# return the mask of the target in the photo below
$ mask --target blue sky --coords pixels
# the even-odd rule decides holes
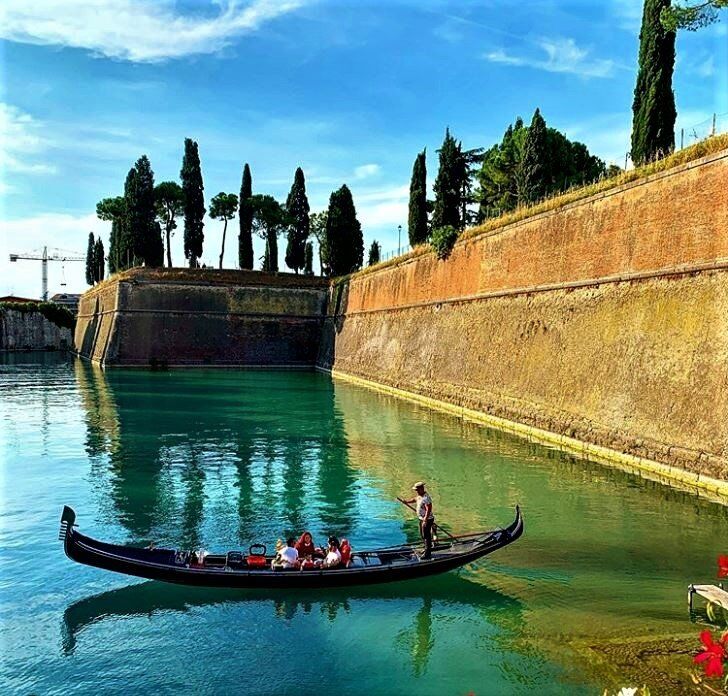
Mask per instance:
[[[386,251],[397,246],[397,224],[406,225],[407,192],[414,155],[427,146],[429,180],[436,174],[436,153],[447,125],[466,147],[491,146],[518,114],[528,119],[538,105],[549,124],[582,141],[604,160],[623,164],[629,141],[641,0],[516,1],[334,0],[161,1],[127,0],[5,0],[0,7],[0,197],[0,294],[40,295],[40,263],[8,263],[8,252],[26,252],[49,246],[84,252],[89,230],[108,238],[108,225],[94,218],[95,203],[100,198],[121,193],[127,171],[141,154],[148,154],[158,181],[178,178],[185,136],[199,142],[207,202],[219,191],[238,192],[243,163],[251,163],[254,191],[285,199],[297,165],[304,168],[312,210],[325,208],[330,192],[345,182],[352,189],[367,245],[376,237]],[[700,124],[701,133],[714,112],[728,116],[728,21],[703,30],[679,35],[675,87],[680,127]],[[84,290],[83,264],[50,264],[50,292]],[[206,219],[204,262],[216,263],[222,234],[222,224]],[[183,263],[181,225],[173,243],[173,261]],[[236,265],[234,234],[226,249],[226,267]]]

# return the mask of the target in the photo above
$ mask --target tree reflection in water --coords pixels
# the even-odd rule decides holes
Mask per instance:
[[[466,579],[457,573],[450,573],[436,579],[343,590],[303,591],[292,593],[226,591],[178,586],[149,581],[87,597],[68,606],[63,614],[62,635],[62,649],[65,656],[74,655],[80,635],[99,623],[135,617],[160,618],[171,612],[184,613],[199,607],[221,606],[233,617],[236,607],[244,608],[245,617],[255,616],[257,620],[290,622],[299,614],[319,617],[330,624],[377,612],[392,602],[404,603],[421,602],[421,608],[413,613],[411,627],[400,632],[394,639],[392,647],[409,656],[414,674],[418,676],[425,672],[435,642],[434,635],[440,620],[446,625],[453,613],[466,611],[478,620],[498,627],[504,635],[512,636],[522,630],[523,618],[521,604],[517,600]]]
[[[357,473],[351,468],[342,416],[334,406],[333,386],[326,378],[308,373],[224,371],[175,372],[123,371],[107,372],[79,361],[75,368],[86,416],[88,452],[101,495],[102,519],[122,525],[130,536],[129,543],[154,542],[194,548],[202,544],[249,542],[261,539],[268,541],[309,528],[322,536],[332,533],[351,536],[357,516]]]

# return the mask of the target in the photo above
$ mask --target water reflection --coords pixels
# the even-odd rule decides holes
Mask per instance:
[[[334,402],[332,385],[325,378],[313,379],[311,374],[224,372],[157,373],[137,371],[107,372],[79,361],[74,366],[84,408],[87,431],[86,446],[100,488],[109,491],[100,503],[104,520],[122,523],[134,543],[153,539],[193,547],[210,540],[206,532],[213,526],[230,542],[300,533],[306,527],[317,531],[351,535],[359,513],[359,478],[350,465],[343,419]],[[107,466],[96,466],[103,459]]]
[[[94,595],[71,604],[64,611],[61,632],[63,655],[74,655],[81,633],[102,622],[137,617],[152,617],[174,613],[185,613],[197,607],[224,606],[227,613],[243,606],[247,617],[254,616],[256,621],[273,621],[290,622],[299,614],[315,617],[327,624],[346,622],[379,612],[390,602],[397,602],[399,609],[417,607],[411,614],[411,625],[394,636],[392,648],[409,657],[415,677],[425,672],[437,639],[437,630],[452,621],[453,615],[467,614],[470,619],[475,616],[485,632],[489,632],[488,625],[499,629],[494,641],[505,640],[517,634],[522,627],[523,619],[521,604],[517,600],[466,579],[461,574],[451,573],[436,580],[400,583],[394,586],[365,587],[345,590],[305,591],[289,594],[216,590],[168,585],[150,581]]]

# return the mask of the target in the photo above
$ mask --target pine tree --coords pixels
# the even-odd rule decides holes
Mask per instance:
[[[304,262],[304,275],[309,276],[314,276],[313,265],[313,242],[307,242],[305,247]]]
[[[189,261],[190,268],[198,267],[203,248],[204,236],[204,224],[203,219],[205,214],[204,189],[197,143],[186,137],[184,146],[185,150],[180,175],[184,197],[184,248],[185,256]]]
[[[364,246],[361,226],[357,218],[352,195],[348,187],[344,184],[341,188],[331,194],[327,216],[326,233],[326,243],[329,254],[330,273],[334,276],[345,275],[360,269],[363,263]]]
[[[329,249],[328,249],[326,233],[328,210],[313,213],[310,217],[310,227],[311,231],[318,243],[318,251],[321,275],[327,277],[330,275]]]
[[[85,277],[88,285],[93,285],[95,281],[95,242],[93,233],[89,233],[87,247],[85,271]]]
[[[104,279],[104,270],[105,264],[103,243],[100,237],[96,241],[94,247],[94,280],[98,283]]]
[[[286,201],[286,210],[289,220],[288,237],[285,258],[286,265],[297,273],[305,266],[305,249],[310,230],[310,223],[309,214],[310,208],[306,193],[304,175],[302,169],[298,167],[295,173],[294,180]]]
[[[212,219],[220,219],[224,220],[224,226],[222,240],[221,252],[219,258],[219,269],[223,269],[223,262],[226,238],[227,224],[230,219],[234,218],[238,205],[238,198],[235,194],[220,192],[212,199],[209,211],[209,214]]]
[[[177,226],[176,218],[183,214],[184,209],[183,204],[183,195],[182,188],[175,181],[165,181],[157,185],[154,190],[155,196],[155,206],[157,218],[165,233],[167,256],[167,266],[172,268],[171,249],[171,237]]]
[[[545,122],[538,107],[533,116],[531,124],[527,131],[520,160],[516,170],[517,205],[527,205],[536,201],[543,197],[546,191],[545,180],[547,169],[547,135]]]
[[[125,200],[123,196],[117,196],[103,199],[97,203],[96,210],[97,217],[102,220],[112,222],[110,236],[109,257],[108,261],[110,274],[122,269],[121,262],[121,246],[123,242],[123,223],[125,215]]]
[[[381,250],[381,246],[375,239],[371,245],[369,250],[368,259],[368,265],[371,266],[376,264],[380,262]]]
[[[666,30],[661,21],[661,14],[670,8],[671,0],[645,0],[640,35],[640,44],[637,79],[634,93],[631,147],[631,157],[634,163],[639,165],[665,155],[674,149],[674,131],[676,111],[672,82],[675,58],[675,31]]]
[[[433,229],[450,225],[457,229],[461,228],[460,210],[461,190],[461,180],[459,172],[461,153],[461,149],[459,145],[451,135],[448,128],[442,145],[439,151],[439,169],[434,185],[435,201],[431,225]]]
[[[253,214],[252,221],[252,229],[266,241],[265,245],[262,270],[266,272],[278,273],[278,250],[277,239],[278,235],[288,224],[288,219],[285,209],[272,196],[259,194],[251,197],[250,203]]]
[[[239,209],[238,213],[239,223],[238,253],[239,257],[239,267],[242,269],[253,269],[254,265],[254,257],[252,240],[253,222],[253,212],[250,201],[252,194],[252,179],[249,165],[246,163],[244,167],[239,198]]]
[[[410,186],[409,198],[408,231],[410,245],[413,246],[426,242],[428,234],[426,168],[426,149],[418,154],[414,162]]]

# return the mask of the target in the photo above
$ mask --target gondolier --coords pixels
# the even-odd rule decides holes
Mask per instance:
[[[405,502],[416,504],[416,512],[419,520],[420,532],[425,544],[424,552],[421,557],[424,561],[431,558],[432,546],[432,534],[435,517],[434,516],[432,499],[426,490],[424,481],[418,481],[411,487],[417,494],[416,498]]]

